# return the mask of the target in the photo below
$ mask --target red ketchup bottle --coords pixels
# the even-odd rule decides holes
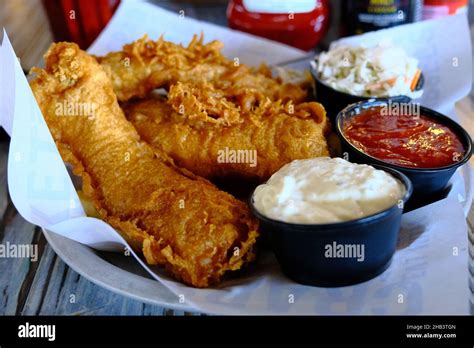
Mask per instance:
[[[425,0],[423,4],[423,19],[433,19],[445,16],[452,15],[460,13],[466,13],[468,9],[469,0]]]
[[[309,50],[315,47],[325,35],[329,22],[330,8],[327,0],[231,0],[228,5],[227,14],[229,26],[232,28],[277,41],[305,50]]]
[[[119,4],[119,0],[42,0],[43,5],[49,19],[50,25],[56,41],[71,41],[76,43],[83,49],[87,49],[110,20]]]

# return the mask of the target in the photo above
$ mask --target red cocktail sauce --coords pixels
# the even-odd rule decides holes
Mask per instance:
[[[458,136],[448,127],[427,116],[418,116],[410,114],[391,115],[382,111],[382,107],[375,107],[367,110],[347,121],[343,128],[343,132],[347,140],[360,150],[369,155],[385,162],[406,167],[423,168],[436,168],[450,165],[462,159],[465,153],[464,147]]]

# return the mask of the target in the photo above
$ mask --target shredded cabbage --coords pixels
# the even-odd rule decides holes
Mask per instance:
[[[373,47],[342,45],[337,45],[328,51],[320,54],[316,66],[318,77],[324,82],[336,90],[359,96],[370,97],[390,97],[403,95],[415,99],[421,97],[423,91],[411,91],[411,85],[418,71],[418,60],[409,56],[401,47],[394,46],[390,41],[384,41]]]

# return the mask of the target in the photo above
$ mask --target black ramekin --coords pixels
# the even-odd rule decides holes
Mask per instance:
[[[378,99],[371,97],[366,97],[349,94],[335,89],[320,79],[316,70],[312,66],[311,73],[315,82],[315,88],[316,86],[315,94],[316,100],[324,105],[329,119],[334,126],[337,114],[344,108],[350,104],[352,104],[363,101],[367,101],[373,99]],[[424,83],[424,76],[422,73],[415,89],[417,91],[422,90]],[[407,96],[402,96],[410,100],[412,99]],[[399,97],[391,97],[395,99]]]
[[[283,272],[290,278],[299,283],[312,286],[331,287],[345,286],[366,281],[378,275],[388,268],[396,248],[403,208],[403,204],[397,204],[378,213],[362,218],[345,222],[325,224],[299,224],[283,222],[266,217],[255,208],[252,194],[250,201],[250,206],[253,213],[260,221],[260,230],[267,236]],[[327,257],[326,253],[328,245],[334,244],[339,245],[353,245],[364,246],[364,261],[359,261],[355,258],[346,257],[342,258]],[[388,172],[403,183],[406,189],[406,194],[400,199],[405,203],[409,198],[412,192],[412,185],[409,179],[401,173],[390,168],[375,165],[374,167]]]
[[[456,122],[450,118],[426,107],[420,106],[420,114],[433,119],[444,125],[448,126],[459,138],[462,142],[466,150],[465,154],[459,161],[447,166],[435,168],[412,168],[393,164],[380,160],[365,153],[352,144],[344,135],[343,128],[345,122],[352,117],[358,115],[361,111],[369,109],[373,107],[380,107],[388,104],[389,99],[375,99],[364,102],[361,102],[348,106],[339,113],[336,120],[335,129],[341,141],[342,151],[347,153],[351,162],[369,164],[376,164],[385,166],[399,171],[406,175],[411,181],[413,185],[413,194],[406,206],[406,211],[415,209],[438,200],[446,196],[446,190],[449,181],[457,169],[468,161],[472,154],[472,141],[466,130]]]

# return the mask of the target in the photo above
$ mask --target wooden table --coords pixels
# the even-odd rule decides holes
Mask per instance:
[[[0,144],[0,243],[38,244],[39,257],[36,263],[27,259],[14,258],[0,259],[0,315],[185,315],[194,314],[170,310],[136,301],[109,291],[95,285],[72,270],[59,258],[47,243],[39,227],[29,224],[18,214],[8,195],[6,174],[7,170],[8,142],[3,140]],[[0,4],[0,27],[5,26],[10,34],[13,44],[22,63],[23,68],[27,70],[39,62],[42,55],[53,40],[47,25],[47,21],[39,0],[2,0]],[[195,1],[191,5],[190,2],[156,1],[159,5],[176,12],[183,8],[189,16],[226,26],[225,11],[225,1]],[[473,98],[465,98],[457,107],[465,115],[473,115]],[[474,208],[468,216],[468,224],[471,231],[474,223]]]

